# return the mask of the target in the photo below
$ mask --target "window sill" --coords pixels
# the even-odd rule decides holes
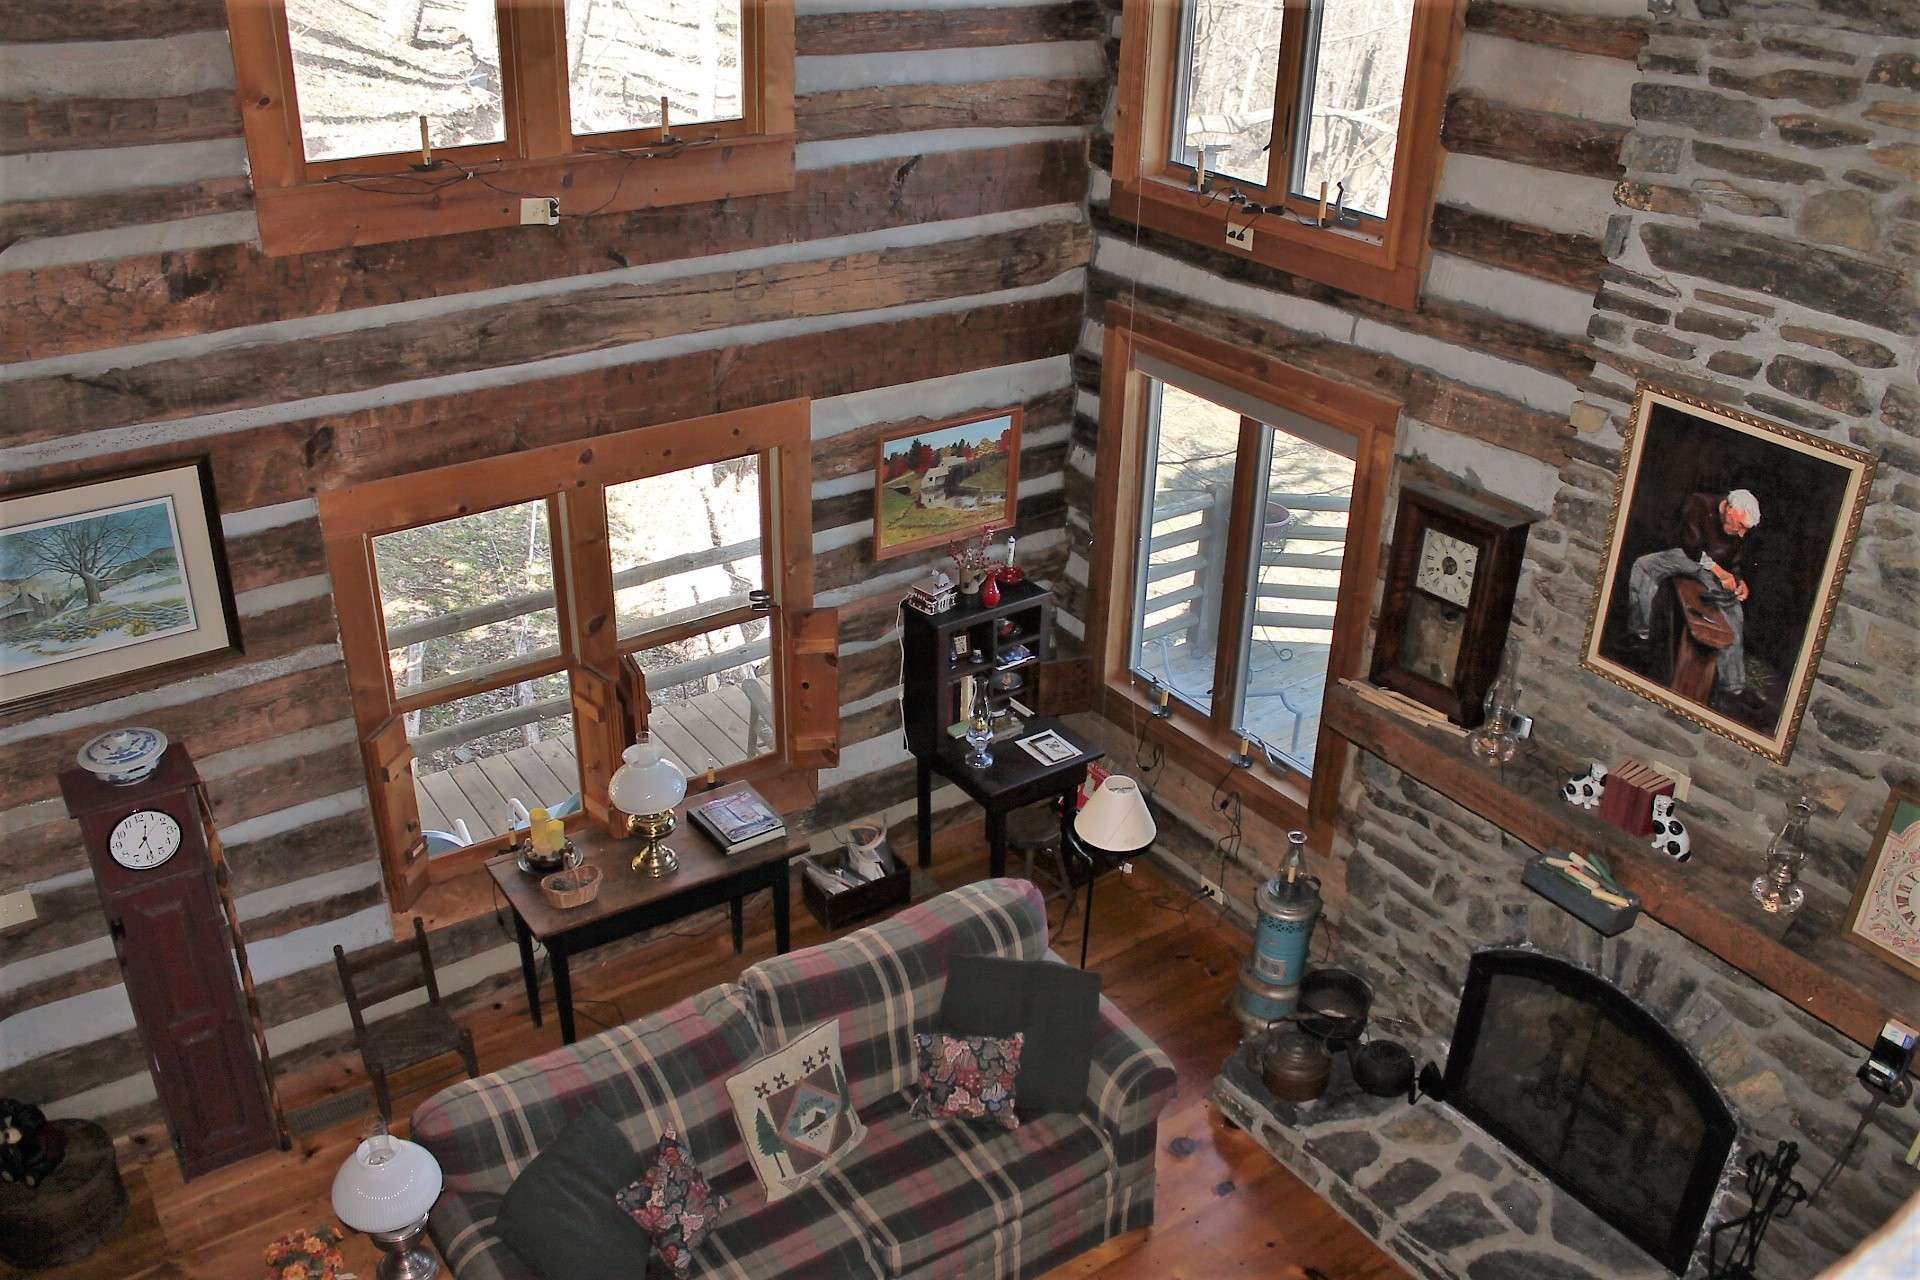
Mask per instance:
[[[1221,196],[1208,197],[1159,178],[1116,181],[1109,206],[1116,217],[1177,236],[1227,255],[1245,257],[1274,268],[1401,309],[1416,307],[1425,263],[1424,235],[1410,239],[1391,223],[1384,240],[1341,230],[1312,227],[1277,212],[1260,216],[1254,224],[1252,250],[1242,250],[1226,242],[1226,226],[1233,209]]]
[[[1237,796],[1249,808],[1278,827],[1307,829],[1310,847],[1322,854],[1331,829],[1328,821],[1338,784],[1337,769],[1324,768],[1311,780],[1291,771],[1280,774],[1260,760],[1248,769],[1232,765],[1228,757],[1238,751],[1238,736],[1220,733],[1177,703],[1170,718],[1157,718],[1147,697],[1128,681],[1113,679],[1100,690],[1099,711],[1109,722],[1165,749],[1170,759],[1208,783],[1218,779],[1220,794]],[[1316,759],[1332,761],[1335,742],[1323,726],[1316,750]]]
[[[477,177],[420,195],[395,195],[335,181],[256,191],[256,208],[265,253],[278,256],[520,225],[520,192],[558,198],[563,219],[790,190],[794,184],[794,136],[781,134],[695,147],[672,157],[585,155],[514,161],[482,170],[491,187]]]

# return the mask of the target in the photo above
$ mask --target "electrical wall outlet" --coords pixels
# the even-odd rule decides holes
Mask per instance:
[[[1253,230],[1251,222],[1239,226],[1229,219],[1225,225],[1225,242],[1230,247],[1249,252],[1253,250]]]
[[[1225,901],[1224,894],[1220,886],[1205,877],[1201,877],[1199,881],[1199,895],[1208,901],[1218,905],[1224,905]]]
[[[0,931],[36,919],[36,910],[30,890],[23,889],[16,892],[0,896]]]
[[[541,198],[522,198],[520,220],[522,225],[557,225],[560,219],[560,206],[557,198]]]

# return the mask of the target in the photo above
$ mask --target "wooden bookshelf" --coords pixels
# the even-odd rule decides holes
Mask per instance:
[[[1887,1018],[1920,1009],[1920,984],[1848,943],[1840,933],[1847,902],[1809,888],[1807,906],[1784,921],[1767,915],[1752,902],[1748,886],[1763,864],[1760,848],[1734,848],[1712,832],[1690,827],[1693,856],[1685,865],[1671,861],[1639,840],[1562,801],[1559,788],[1577,766],[1536,747],[1505,768],[1487,767],[1468,757],[1459,737],[1420,726],[1372,704],[1349,689],[1336,686],[1327,690],[1323,716],[1332,731],[1538,850],[1576,850],[1604,855],[1619,880],[1641,898],[1643,911],[1857,1043],[1870,1047]]]

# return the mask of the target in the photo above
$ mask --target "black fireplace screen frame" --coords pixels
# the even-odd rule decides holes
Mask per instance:
[[[1610,983],[1570,963],[1534,951],[1490,948],[1472,956],[1439,1096],[1647,1252],[1676,1275],[1684,1273],[1697,1244],[1738,1130],[1733,1114],[1691,1052],[1662,1023]],[[1698,1110],[1706,1129],[1669,1232],[1663,1236],[1642,1223],[1616,1217],[1605,1205],[1555,1177],[1555,1170],[1536,1153],[1531,1136],[1517,1131],[1476,1105],[1467,1085],[1494,978],[1510,975],[1547,983],[1571,999],[1596,1005],[1619,1025],[1652,1049]]]

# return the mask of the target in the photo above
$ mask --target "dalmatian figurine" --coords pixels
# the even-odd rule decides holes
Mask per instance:
[[[1653,836],[1650,846],[1683,864],[1691,858],[1690,836],[1684,823],[1674,815],[1675,803],[1672,796],[1656,796],[1652,803]]]
[[[1563,798],[1570,804],[1586,810],[1596,809],[1599,805],[1607,771],[1599,762],[1592,762],[1586,775],[1577,775],[1569,779],[1562,789]]]

